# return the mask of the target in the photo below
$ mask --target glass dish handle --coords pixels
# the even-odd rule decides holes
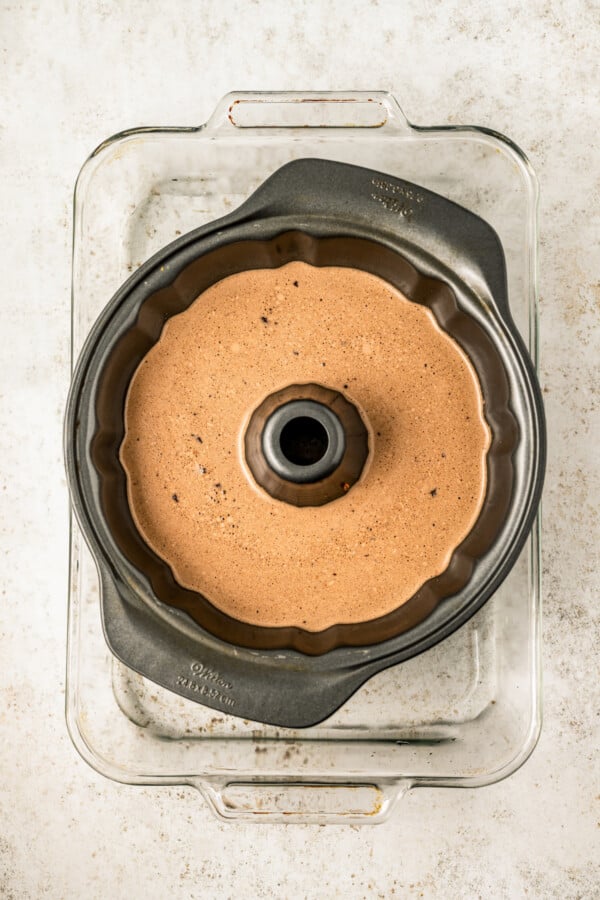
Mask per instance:
[[[381,130],[399,132],[410,131],[410,126],[395,98],[388,92],[378,91],[372,92],[359,91],[355,92],[234,92],[224,96],[203,129],[221,133],[225,131],[246,133],[250,130],[279,129],[332,129],[373,129],[381,134]]]
[[[330,824],[334,823],[353,824],[376,824],[385,820],[401,797],[413,786],[409,780],[391,781],[385,784],[311,781],[311,782],[277,780],[261,782],[230,781],[221,783],[191,778],[188,783],[199,790],[219,817],[226,820],[280,823]]]

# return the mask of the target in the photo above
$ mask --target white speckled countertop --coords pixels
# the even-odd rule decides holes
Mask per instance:
[[[0,769],[0,896],[10,898],[316,897],[591,898],[600,896],[600,811],[598,633],[599,561],[600,153],[599,149],[600,7],[594,0],[494,4],[474,0],[413,4],[402,2],[177,2],[169,6],[152,2],[43,2],[7,3],[1,9],[0,112],[2,301],[1,411],[2,602],[0,606]],[[72,188],[79,169],[89,152],[106,136],[142,124],[193,125],[205,120],[222,94],[234,89],[391,89],[417,124],[469,123],[487,126],[509,135],[528,153],[541,181],[540,254],[542,373],[550,437],[544,509],[544,645],[545,723],[539,746],[522,769],[504,782],[478,790],[418,790],[404,798],[389,821],[376,828],[220,824],[192,789],[126,787],[102,778],[77,757],[65,730],[64,708],[68,507],[61,446],[62,417],[69,377],[69,297]]]

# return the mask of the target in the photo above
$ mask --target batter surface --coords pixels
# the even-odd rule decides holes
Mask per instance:
[[[293,262],[278,269],[264,269],[232,275],[205,291],[185,312],[168,320],[158,341],[135,372],[128,391],[125,413],[126,434],[119,454],[127,476],[129,504],[135,523],[147,543],[168,563],[180,585],[204,594],[214,605],[239,620],[263,626],[295,625],[315,632],[337,623],[361,622],[384,615],[407,601],[427,580],[445,571],[453,551],[474,526],[486,492],[486,454],[490,441],[479,383],[472,365],[457,343],[441,330],[429,309],[410,301],[384,280],[359,270]],[[343,497],[319,507],[296,507],[270,497],[255,484],[243,460],[243,435],[250,414],[267,395],[289,384],[315,382],[341,392],[357,406],[370,432],[370,456],[360,480]]]

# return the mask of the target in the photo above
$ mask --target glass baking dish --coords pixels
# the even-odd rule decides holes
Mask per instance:
[[[66,715],[71,738],[84,759],[103,775],[130,784],[182,784],[197,788],[222,818],[266,822],[380,822],[406,790],[420,786],[483,786],[515,772],[534,749],[541,726],[540,663],[540,525],[538,517],[523,553],[499,590],[471,621],[436,647],[371,679],[333,715],[318,725],[300,730],[277,728],[219,713],[151,683],[113,658],[102,636],[96,566],[77,526],[72,521],[67,662]],[[104,142],[82,167],[75,190],[72,311],[72,356],[75,361],[91,326],[114,292],[141,263],[174,238],[235,208],[276,169],[295,158],[315,157],[356,164],[413,182],[449,198],[481,216],[497,231],[505,252],[511,312],[537,366],[536,227],[537,183],[528,161],[514,144],[492,131],[469,127],[424,128],[410,125],[389,93],[242,93],[225,96],[206,125],[196,128],[143,128],[124,132]],[[402,198],[394,212],[406,216],[411,198]]]

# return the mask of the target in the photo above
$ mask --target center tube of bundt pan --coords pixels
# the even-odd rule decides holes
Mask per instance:
[[[319,506],[345,496],[360,477],[369,453],[368,431],[356,407],[339,392],[317,383],[291,385],[268,396],[252,413],[244,438],[244,452],[247,465],[255,481],[273,498],[298,506]]]

